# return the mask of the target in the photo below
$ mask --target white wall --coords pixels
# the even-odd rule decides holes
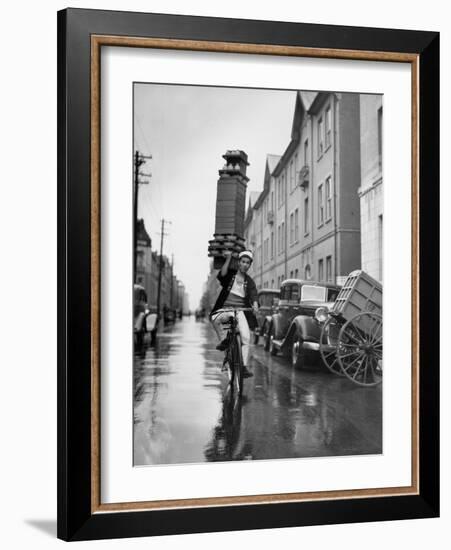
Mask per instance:
[[[1,146],[0,180],[1,186],[0,214],[2,253],[2,263],[0,291],[1,325],[1,438],[2,444],[0,478],[1,534],[2,547],[10,549],[20,548],[49,549],[63,544],[55,539],[56,503],[56,10],[66,7],[66,2],[53,0],[43,3],[26,0],[18,3],[6,2],[2,10],[2,79],[0,108]],[[432,544],[437,548],[445,548],[444,537],[450,535],[451,510],[450,501],[450,398],[442,399],[442,486],[442,519],[248,532],[168,537],[94,543],[87,543],[82,547],[145,548],[151,544],[154,549],[192,548],[203,549],[253,546],[260,548],[303,547],[361,549],[363,545],[368,550],[399,546],[422,550]],[[112,9],[322,23],[434,30],[442,32],[442,98],[450,97],[451,33],[445,3],[434,0],[427,2],[412,0],[408,5],[381,0],[370,10],[365,2],[353,0],[296,3],[285,0],[255,3],[232,0],[220,3],[203,0],[155,0],[151,2],[109,0],[80,2],[72,0],[70,6]],[[443,273],[449,275],[449,254],[450,216],[443,215],[442,251],[449,253],[443,260]],[[450,151],[449,125],[442,124],[442,152]],[[443,369],[442,394],[450,390],[449,368]],[[442,205],[450,204],[450,185],[442,185]],[[443,101],[441,119],[450,123],[449,101]],[[443,166],[442,182],[451,182],[450,165]],[[451,306],[449,287],[442,290],[442,303]],[[443,335],[450,330],[449,315],[443,314]]]

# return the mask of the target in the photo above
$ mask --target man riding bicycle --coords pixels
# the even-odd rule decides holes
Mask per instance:
[[[216,349],[223,351],[228,347],[227,329],[225,325],[230,317],[230,313],[218,311],[222,308],[251,308],[256,312],[259,306],[257,296],[257,289],[254,281],[247,273],[253,261],[253,253],[247,250],[239,253],[238,271],[230,268],[232,253],[227,251],[223,254],[227,257],[217,276],[222,288],[210,315],[214,327],[220,341]],[[249,356],[250,330],[254,330],[257,326],[257,322],[253,312],[249,311],[238,311],[237,318],[242,343],[243,373],[244,378],[254,376],[247,368]]]

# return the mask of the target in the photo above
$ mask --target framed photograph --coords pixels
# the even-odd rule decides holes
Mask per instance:
[[[58,12],[58,343],[58,536],[66,541],[431,517],[439,515],[438,205],[439,201],[439,34],[431,32],[75,9]]]

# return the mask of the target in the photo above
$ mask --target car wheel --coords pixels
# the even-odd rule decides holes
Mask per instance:
[[[269,351],[270,347],[270,329],[269,327],[265,327],[263,332],[264,336],[264,349],[265,351]]]
[[[303,341],[302,337],[297,333],[293,338],[291,348],[291,363],[294,368],[302,368],[305,363],[305,354],[302,345]]]
[[[137,347],[142,347],[144,342],[144,331],[141,330],[136,333],[136,343]]]
[[[270,354],[274,356],[277,355],[278,351],[277,347],[274,345],[275,333],[275,329],[274,325],[272,325],[270,330],[269,341],[269,350]]]

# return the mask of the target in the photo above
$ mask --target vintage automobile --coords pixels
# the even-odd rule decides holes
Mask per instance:
[[[260,335],[264,335],[278,304],[280,292],[278,289],[266,289],[268,288],[259,290],[258,295],[259,309],[256,315],[258,325],[254,332],[254,344],[258,344]]]
[[[280,352],[291,359],[293,366],[302,367],[306,362],[307,358],[318,355],[322,327],[315,317],[315,311],[320,307],[330,308],[340,292],[340,287],[334,284],[296,279],[287,279],[281,285],[279,305],[277,311],[272,316],[267,330],[265,334],[265,349],[274,355]]]
[[[155,311],[153,312],[149,309],[147,295],[145,290],[141,285],[135,284],[133,291],[133,312],[134,334],[134,338],[135,344],[139,347],[143,345],[146,333],[150,332],[152,341],[154,340],[156,332],[156,320],[157,316]]]

